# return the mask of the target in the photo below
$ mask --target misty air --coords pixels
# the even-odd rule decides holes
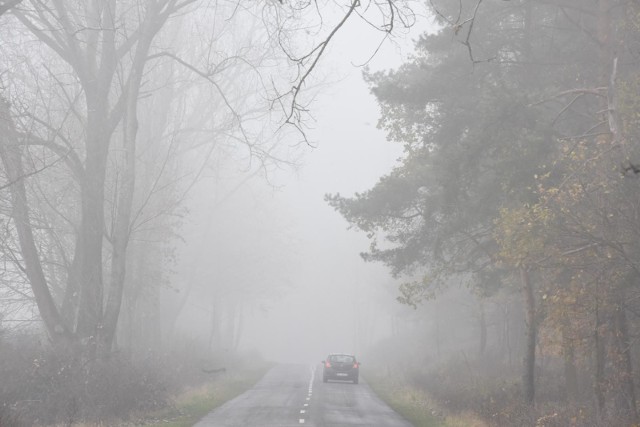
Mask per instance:
[[[173,427],[630,427],[640,425],[640,85],[640,3],[633,0],[0,0],[0,427],[135,427],[159,425]]]

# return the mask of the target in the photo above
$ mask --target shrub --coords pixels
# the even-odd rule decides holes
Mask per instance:
[[[220,364],[194,343],[186,342],[173,346],[171,353],[161,354],[152,352],[135,358],[118,352],[109,359],[89,363],[59,358],[49,347],[41,344],[37,335],[21,335],[5,339],[0,346],[0,399],[5,405],[0,413],[0,427],[19,425],[18,418],[26,425],[45,424],[70,424],[78,422],[103,422],[109,420],[126,420],[138,414],[155,410],[170,404],[170,398],[186,386],[202,384],[212,377],[203,372],[203,368]]]
[[[16,413],[14,409],[7,405],[5,404],[0,406],[0,426],[5,427],[22,427],[23,425]]]
[[[522,398],[519,367],[515,366],[511,369],[498,369],[490,363],[478,360],[469,362],[465,357],[452,358],[447,362],[429,370],[416,369],[405,376],[407,382],[413,386],[426,391],[431,398],[449,414],[458,414],[469,412],[479,416],[491,426],[498,427],[518,427],[523,426],[548,427],[593,427],[597,425],[623,425],[612,420],[597,424],[593,406],[589,401],[571,403],[567,401],[563,391],[562,371],[560,367],[548,362],[542,374],[536,381],[536,406],[532,407],[524,403]]]

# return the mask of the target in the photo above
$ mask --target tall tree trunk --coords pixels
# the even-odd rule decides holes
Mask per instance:
[[[501,339],[502,343],[501,346],[502,354],[507,354],[507,361],[510,368],[513,366],[512,354],[511,341],[511,320],[510,301],[506,301],[503,308],[502,314],[502,318]]]
[[[433,332],[434,336],[433,339],[435,343],[437,361],[441,361],[441,346],[440,327],[439,320],[438,315],[434,316]]]
[[[482,356],[485,354],[487,339],[487,329],[485,307],[483,301],[480,301],[479,306],[479,324],[480,330],[479,355]]]
[[[123,298],[126,275],[127,247],[129,243],[134,192],[135,188],[136,142],[138,130],[138,98],[144,70],[151,43],[165,20],[156,21],[158,12],[157,7],[148,10],[146,18],[139,29],[143,34],[138,42],[129,76],[123,95],[123,101],[125,106],[123,114],[123,149],[125,158],[121,184],[119,188],[115,226],[112,237],[112,252],[111,277],[108,296],[100,338],[101,351],[106,355],[110,352],[115,335]]]
[[[574,340],[571,331],[568,314],[564,313],[563,315],[561,328],[562,340],[562,345],[564,368],[565,386],[568,400],[571,402],[575,402],[578,394],[577,373],[575,358],[575,349]]]
[[[74,70],[85,97],[87,118],[85,123],[84,172],[80,180],[80,223],[72,270],[68,278],[69,293],[64,303],[66,308],[75,306],[73,296],[78,288],[78,306],[75,333],[85,343],[89,358],[94,358],[99,343],[104,347],[110,347],[121,304],[124,270],[122,264],[126,254],[126,238],[117,242],[115,278],[110,285],[107,306],[104,310],[103,241],[105,220],[104,209],[105,181],[109,147],[112,135],[121,119],[127,103],[132,104],[136,101],[145,64],[148,59],[151,42],[170,16],[190,3],[167,0],[146,2],[146,7],[137,28],[132,28],[126,40],[119,40],[115,19],[120,15],[117,10],[119,3],[115,0],[102,0],[85,3],[56,1],[43,14],[41,2],[32,2],[32,9],[14,10],[14,16]],[[47,301],[46,284],[36,277],[42,274],[31,264],[34,292],[42,305],[42,317],[52,322],[53,328],[61,328],[60,324]],[[117,70],[121,79],[117,88],[113,84]],[[129,121],[129,132],[135,134],[135,121]],[[28,241],[27,231],[23,228],[22,235]],[[37,252],[24,253],[37,258]],[[132,64],[127,75],[127,63]]]
[[[238,350],[241,339],[244,329],[244,309],[242,303],[238,303],[237,317],[234,340],[233,344],[233,348],[236,352]]]
[[[225,304],[226,312],[226,318],[224,335],[223,340],[223,345],[225,350],[231,350],[233,347],[235,341],[236,325],[237,302],[233,300]]]
[[[210,332],[209,337],[209,349],[216,350],[220,350],[220,316],[218,312],[218,300],[216,295],[214,295],[211,304]]]
[[[525,403],[529,405],[533,405],[535,400],[535,378],[536,336],[537,328],[535,316],[535,302],[533,288],[528,270],[525,265],[520,265],[520,273],[523,296],[525,315],[525,347],[523,365],[523,395]],[[523,58],[525,62],[533,63],[532,52],[533,28],[532,23],[533,14],[532,5],[532,0],[526,0],[523,13],[524,24],[523,45]],[[527,74],[526,82],[530,82]]]
[[[624,420],[628,422],[632,425],[638,425],[638,416],[631,353],[631,342],[628,329],[628,322],[623,302],[624,298],[622,289],[618,289],[617,292],[613,315],[613,340],[615,355],[614,363],[617,379],[619,386],[616,393],[616,403],[617,413],[621,414]]]
[[[79,269],[82,264],[82,251],[76,250],[81,247],[80,234],[76,231],[75,246],[76,249],[69,269],[67,280],[67,284],[61,308],[61,314],[71,329],[74,330],[77,323],[77,319],[79,300],[80,282]]]
[[[81,205],[80,248],[75,249],[82,251],[82,260],[80,270],[80,301],[78,318],[77,335],[86,343],[89,358],[95,357],[98,336],[103,323],[103,264],[104,206],[104,189],[110,134],[107,130],[103,119],[95,116],[105,112],[105,108],[96,108],[96,113],[89,115],[86,160],[86,174],[81,186]],[[96,105],[105,104],[101,102]]]
[[[535,316],[535,302],[533,288],[529,273],[525,266],[520,266],[520,272],[525,310],[525,324],[526,328],[525,337],[524,365],[523,380],[523,393],[524,401],[530,405],[534,405],[535,393],[535,364],[536,336],[537,328]]]
[[[46,280],[33,234],[27,197],[22,159],[22,154],[13,120],[10,113],[8,104],[0,97],[0,157],[9,179],[8,188],[11,195],[13,209],[12,216],[17,232],[26,274],[31,285],[39,312],[49,336],[55,346],[65,347],[72,341],[72,333],[57,309]]]
[[[117,206],[115,222],[112,237],[111,277],[108,297],[105,308],[104,324],[100,338],[101,353],[106,356],[110,352],[115,334],[122,304],[126,275],[127,249],[130,237],[130,231],[134,192],[135,186],[136,140],[138,128],[137,117],[137,89],[128,96],[126,111],[124,115],[123,132],[123,166],[120,172],[121,179],[117,192]]]
[[[595,358],[594,395],[595,393],[598,414],[598,418],[602,420],[606,416],[605,395],[604,391],[605,387],[605,346],[604,323],[602,319],[602,313],[600,307],[600,301],[596,290],[595,313],[594,346]]]

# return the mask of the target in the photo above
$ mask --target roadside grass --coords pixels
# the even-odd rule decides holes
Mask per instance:
[[[231,373],[227,372],[218,376],[210,382],[201,386],[188,389],[173,398],[173,406],[140,417],[143,419],[131,425],[136,426],[159,424],[168,427],[191,427],[211,411],[248,390],[256,384],[273,365],[265,364],[259,368]]]
[[[457,414],[444,416],[439,408],[429,397],[426,392],[399,379],[367,374],[365,377],[369,385],[378,396],[392,408],[416,427],[487,427],[486,423],[474,417],[470,414]]]

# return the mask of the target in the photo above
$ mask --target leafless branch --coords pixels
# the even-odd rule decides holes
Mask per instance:
[[[474,58],[471,44],[470,40],[473,29],[476,19],[479,8],[483,0],[478,0],[473,13],[472,17],[464,21],[460,26],[463,26],[467,23],[469,23],[467,34],[465,40],[462,44],[467,47],[470,59],[474,64],[483,61],[478,61]]]
[[[600,97],[604,97],[606,96],[605,92],[607,91],[607,87],[598,87],[596,88],[580,88],[572,89],[560,92],[554,95],[549,98],[546,98],[531,104],[528,106],[537,106],[555,99],[570,95],[594,95]]]
[[[45,165],[40,168],[28,173],[23,174],[23,175],[15,180],[9,182],[5,184],[0,186],[0,191],[10,187],[16,183],[38,174],[54,166],[60,162],[65,160],[66,156],[61,156],[54,161],[50,163]],[[68,154],[71,152],[67,153]]]
[[[44,140],[39,138],[34,135],[26,135],[21,139],[21,144],[27,146],[41,146],[47,148],[59,156],[57,160],[48,166],[52,166],[60,160],[64,160],[74,174],[77,180],[81,180],[84,175],[84,168],[80,159],[74,149],[62,146],[50,140]],[[47,168],[45,168],[39,170],[41,171]]]
[[[160,57],[166,56],[174,60],[180,64],[211,83],[216,89],[228,109],[237,121],[237,125],[243,137],[246,144],[251,145],[250,139],[244,128],[242,118],[229,101],[225,93],[217,82],[213,78],[216,72],[206,72],[201,70],[189,63],[185,61],[176,55],[168,52],[160,52],[162,53],[155,54],[148,57],[149,60]]]
[[[290,95],[292,99],[285,113],[286,115],[285,124],[293,125],[300,131],[302,131],[299,119],[294,119],[297,113],[301,111],[301,107],[298,103],[298,97],[307,79],[318,63],[324,52],[334,37],[347,21],[360,4],[360,0],[352,0],[350,7],[343,17],[331,31],[327,37],[317,45],[306,55],[296,60],[299,70],[304,70],[294,86],[287,93],[280,96],[278,100],[283,96]],[[311,59],[311,64],[305,69],[307,59]]]

